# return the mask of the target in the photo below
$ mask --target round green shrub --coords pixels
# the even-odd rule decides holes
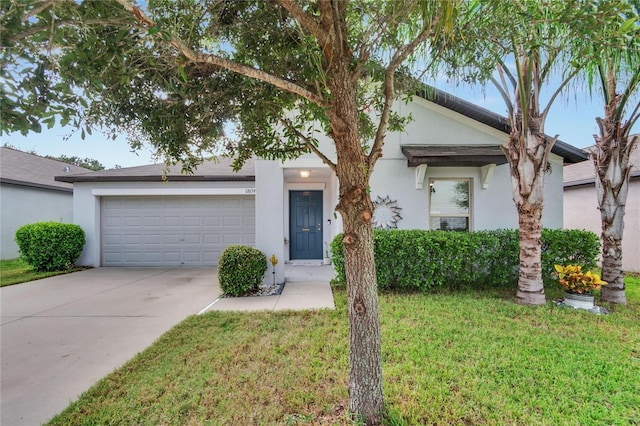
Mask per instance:
[[[58,271],[70,269],[74,266],[76,261],[81,254],[85,243],[85,233],[79,225],[50,222],[39,222],[22,226],[16,231],[15,239],[19,248],[21,258],[38,271]]]
[[[226,248],[220,256],[218,268],[218,276],[220,285],[223,292],[228,295],[235,296],[241,296],[252,290],[256,289],[262,282],[267,266],[267,262],[266,255],[256,248],[246,246],[232,245]]]

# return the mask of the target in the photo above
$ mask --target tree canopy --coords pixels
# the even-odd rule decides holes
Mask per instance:
[[[338,176],[340,199],[337,209],[343,219],[350,330],[350,411],[367,424],[380,424],[383,408],[380,327],[371,222],[373,207],[369,194],[369,179],[377,160],[381,157],[386,131],[401,129],[405,119],[391,109],[399,94],[396,74],[409,75],[411,61],[440,50],[454,30],[462,2],[447,0],[272,1],[194,0],[150,0],[141,8],[126,0],[47,0],[36,3],[13,0],[2,3],[2,39],[7,41],[2,53],[3,72],[9,76],[2,98],[13,110],[3,121],[3,131],[39,130],[40,122],[53,127],[56,115],[67,121],[72,119],[89,131],[94,125],[127,135],[134,148],[147,141],[168,161],[181,161],[189,171],[208,155],[223,150],[236,159],[236,167],[251,157],[289,159],[311,151],[323,160]],[[320,152],[316,138],[321,133],[333,139],[335,152]],[[411,90],[407,78],[401,90]],[[227,137],[233,123],[234,138]]]

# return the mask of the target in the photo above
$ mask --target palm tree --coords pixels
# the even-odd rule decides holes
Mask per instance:
[[[625,286],[622,268],[622,247],[625,207],[631,170],[630,157],[640,140],[640,135],[631,135],[632,129],[640,117],[640,104],[637,97],[640,91],[640,33],[639,2],[635,1],[617,15],[618,23],[617,39],[612,37],[611,33],[606,34],[607,39],[602,42],[595,40],[590,45],[593,56],[584,74],[590,86],[596,87],[601,94],[604,102],[604,116],[596,118],[600,133],[594,136],[596,143],[595,148],[591,153],[595,168],[595,183],[597,199],[602,221],[602,279],[609,283],[602,288],[602,299],[613,303],[626,304]],[[622,83],[621,90],[617,87]]]

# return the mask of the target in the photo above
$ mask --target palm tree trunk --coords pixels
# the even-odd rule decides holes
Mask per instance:
[[[520,131],[522,122],[512,120],[517,123],[512,129],[508,144],[503,150],[508,159],[511,171],[511,184],[513,197],[518,214],[520,244],[518,289],[515,301],[520,304],[531,305],[541,305],[546,303],[542,277],[541,256],[541,237],[545,174],[549,168],[548,157],[555,140],[550,140],[536,127],[535,131],[530,130]],[[530,117],[530,126],[537,125],[537,121]]]
[[[542,204],[536,204],[534,205],[526,204],[518,209],[519,222],[520,252],[520,260],[518,290],[516,296],[516,302],[520,304],[531,305],[538,305],[545,304],[546,302],[542,277],[541,258]]]
[[[594,158],[597,172],[595,182],[597,198],[601,214],[602,230],[601,236],[602,240],[602,279],[609,284],[602,287],[601,294],[602,300],[619,304],[627,304],[625,290],[624,277],[622,267],[622,243],[624,227],[624,218],[630,170],[627,154],[620,149],[620,143],[614,143],[610,142],[606,145],[599,143]]]
[[[622,239],[616,235],[614,226],[608,225],[603,211],[602,216],[603,226],[602,235],[603,249],[602,272],[602,279],[608,283],[601,288],[601,300],[619,304],[627,304],[622,266]]]

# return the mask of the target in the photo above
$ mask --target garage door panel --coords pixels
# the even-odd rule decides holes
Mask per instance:
[[[221,252],[230,244],[255,245],[255,202],[251,196],[207,196],[177,197],[103,197],[102,202],[102,218],[103,266],[155,266],[178,265],[216,265]]]
[[[220,234],[216,233],[209,233],[209,232],[204,234],[204,243],[208,245],[215,244],[220,244],[221,238]]]
[[[179,227],[182,225],[182,221],[180,216],[165,216],[163,219],[163,226],[168,227]]]
[[[201,234],[185,234],[183,239],[183,243],[187,245],[191,245],[195,244],[200,245],[202,236]]]
[[[220,226],[221,222],[221,217],[216,215],[216,216],[211,215],[213,216],[207,216],[203,218],[205,227],[206,226]]]
[[[137,216],[125,216],[124,219],[124,226],[127,227],[133,227],[137,228],[141,226],[143,222],[141,217]]]
[[[201,227],[202,225],[202,221],[200,216],[188,216],[184,217],[184,226],[189,227]]]
[[[157,256],[152,259],[148,259],[148,263],[152,263],[174,265],[181,264],[181,252],[177,251],[166,251],[163,253],[157,253]],[[164,256],[164,261],[163,259]]]
[[[146,216],[144,217],[143,226],[145,227],[149,227],[147,228],[154,227],[158,227],[162,225],[162,218],[159,216]]]
[[[144,244],[149,245],[159,245],[163,244],[163,239],[161,234],[146,234],[142,236],[141,237],[141,238]]]

